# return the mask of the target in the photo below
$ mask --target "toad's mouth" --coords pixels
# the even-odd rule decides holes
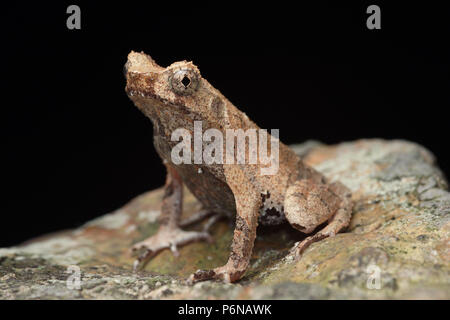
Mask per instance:
[[[130,71],[128,66],[125,63],[124,70],[126,81],[126,86],[125,90],[130,99],[134,100],[135,97],[140,97],[150,99],[154,99],[159,100],[158,96],[155,92],[154,87],[154,82],[158,75],[149,72],[143,73],[134,71]]]

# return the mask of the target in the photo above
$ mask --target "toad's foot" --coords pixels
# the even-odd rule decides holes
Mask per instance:
[[[290,251],[289,255],[294,257],[295,260],[301,259],[300,258],[302,254],[312,243],[317,242],[330,236],[335,236],[333,235],[326,235],[319,233],[315,234],[306,238],[302,241],[296,243],[292,249]]]
[[[223,266],[216,268],[212,270],[198,270],[194,273],[188,278],[187,283],[191,285],[197,282],[209,280],[218,280],[222,281],[226,283],[231,283],[236,281],[240,279],[245,270],[237,270],[233,268],[227,264]]]
[[[171,228],[164,226],[162,226],[155,235],[143,241],[137,243],[131,248],[133,255],[142,252],[135,261],[133,267],[135,271],[142,267],[153,257],[161,251],[165,249],[170,249],[176,257],[179,255],[177,248],[191,242],[200,241],[205,241],[212,242],[212,239],[209,233],[205,231],[201,232],[191,231],[185,231],[178,228]]]

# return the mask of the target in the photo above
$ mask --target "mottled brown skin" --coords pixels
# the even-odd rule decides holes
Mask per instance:
[[[352,204],[350,191],[339,182],[328,183],[324,176],[304,163],[292,150],[283,144],[279,143],[279,169],[276,175],[260,175],[260,164],[187,164],[175,165],[171,160],[171,150],[178,142],[171,141],[171,134],[175,129],[184,128],[193,133],[194,121],[202,121],[204,131],[209,128],[219,129],[225,134],[225,129],[260,129],[245,114],[239,110],[218,91],[202,78],[197,67],[190,62],[176,62],[166,68],[160,67],[147,54],[130,52],[125,68],[127,82],[126,92],[135,105],[153,122],[155,148],[167,167],[167,178],[160,220],[161,225],[157,234],[133,246],[133,251],[145,251],[136,261],[135,267],[145,262],[160,251],[167,248],[177,253],[176,247],[193,241],[210,240],[207,230],[218,215],[235,216],[235,228],[229,260],[225,265],[208,271],[199,270],[188,278],[190,282],[212,279],[221,279],[228,282],[238,281],[247,270],[254,243],[258,224],[278,224],[287,221],[295,228],[304,233],[312,233],[320,224],[329,221],[325,227],[296,245],[292,251],[297,258],[310,243],[334,235],[347,226],[351,217]],[[202,204],[204,209],[188,221],[179,221],[182,210],[182,186],[183,182]],[[181,227],[208,216],[214,215],[203,232],[183,231]]]

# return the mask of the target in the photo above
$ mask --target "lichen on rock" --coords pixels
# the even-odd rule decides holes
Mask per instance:
[[[179,249],[180,257],[174,257],[168,249],[154,258],[145,269],[136,273],[132,272],[133,259],[128,250],[132,244],[157,232],[162,189],[143,194],[116,211],[87,223],[78,229],[38,238],[16,247],[0,249],[0,299],[252,299],[450,299],[450,196],[444,176],[436,166],[434,156],[422,146],[410,142],[398,140],[388,141],[374,139],[343,143],[330,147],[316,142],[292,146],[306,162],[322,172],[332,181],[339,180],[353,191],[354,208],[351,223],[345,232],[311,245],[297,262],[288,254],[289,248],[305,236],[287,225],[279,227],[260,227],[249,269],[241,281],[235,284],[226,284],[210,281],[189,286],[184,281],[189,274],[200,268],[212,268],[223,264],[228,258],[232,229],[227,221],[220,221],[213,228],[214,243],[194,243]],[[186,189],[183,217],[187,217],[198,209],[198,203]],[[79,276],[79,286],[70,286],[74,276]]]

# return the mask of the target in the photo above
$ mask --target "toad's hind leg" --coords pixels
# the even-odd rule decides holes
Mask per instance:
[[[328,184],[323,184],[315,182],[311,180],[299,180],[292,186],[287,189],[285,200],[285,216],[293,227],[305,233],[310,233],[315,230],[318,226],[328,220],[328,224],[322,229],[298,243],[292,248],[291,253],[298,259],[305,249],[314,242],[319,241],[325,238],[335,236],[338,232],[347,227],[350,221],[352,209],[351,193],[349,189],[339,182]]]
[[[167,169],[167,176],[165,188],[165,192],[162,203],[161,214],[159,220],[160,226],[156,234],[132,246],[132,253],[137,253],[142,252],[134,263],[134,269],[145,265],[151,258],[164,249],[171,249],[174,254],[178,255],[177,247],[184,245],[191,242],[204,240],[211,241],[211,238],[206,229],[200,232],[194,231],[185,231],[179,228],[181,225],[180,218],[182,211],[183,188],[181,178],[175,169],[169,165],[166,165]],[[184,225],[192,224],[195,220],[207,217],[210,213],[202,210],[195,218],[188,221]]]

